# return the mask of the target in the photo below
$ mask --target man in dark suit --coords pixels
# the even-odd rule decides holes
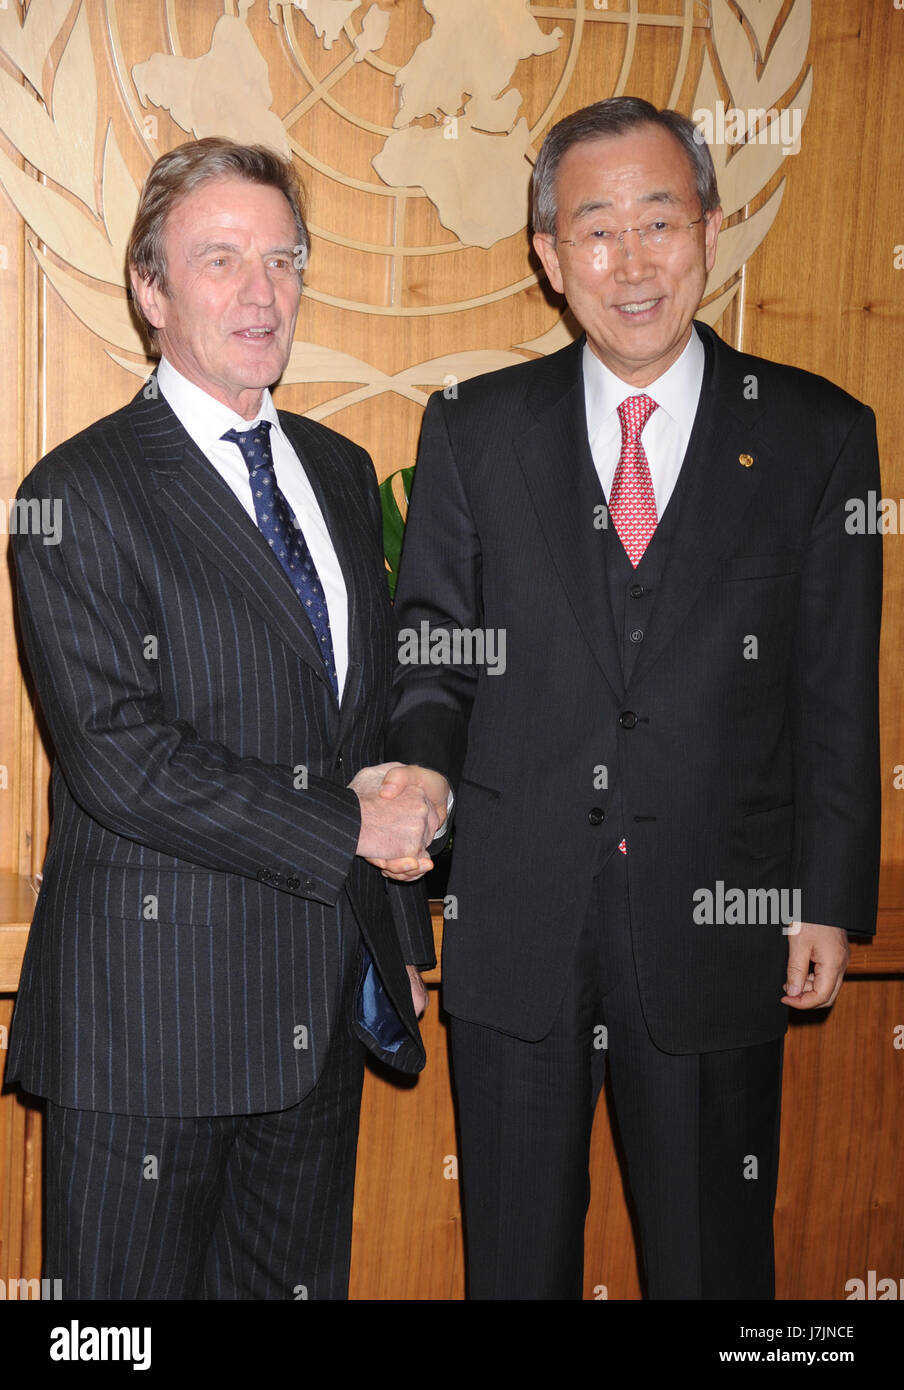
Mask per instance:
[[[393,649],[376,480],[368,454],[324,426],[275,409],[268,388],[282,373],[291,349],[309,240],[292,167],[265,149],[206,139],[181,146],[155,163],[143,191],[129,252],[134,299],[162,357],[158,371],[128,405],[50,452],[23,483],[22,499],[60,499],[65,529],[57,547],[25,534],[16,539],[19,609],[27,656],[56,752],[51,840],[20,987],[7,1076],[47,1099],[46,1264],[69,1298],[325,1299],[347,1297],[355,1155],[364,1047],[400,1071],[416,1072],[425,1062],[416,1019],[426,1000],[416,967],[434,960],[424,892],[386,882],[363,856],[419,860],[445,815],[412,781],[398,802],[378,797]]]
[[[548,134],[533,174],[534,245],[554,290],[564,294],[585,335],[564,351],[460,385],[456,400],[434,395],[426,413],[396,602],[400,660],[388,754],[435,769],[455,790],[455,836],[442,969],[461,1133],[461,1175],[472,1298],[580,1298],[592,1117],[607,1063],[636,1212],[648,1297],[689,1299],[774,1297],[772,1218],[776,1180],[783,1038],[789,1009],[808,1010],[834,1001],[848,956],[847,933],[874,932],[878,869],[877,650],[881,586],[880,538],[847,534],[845,502],[879,488],[873,412],[823,379],[733,351],[694,317],[715,257],[721,214],[711,156],[687,119],[629,97],[602,102],[564,119]],[[386,796],[410,781],[403,767],[388,774]]]

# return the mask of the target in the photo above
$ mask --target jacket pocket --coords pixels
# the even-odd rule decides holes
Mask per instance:
[[[775,578],[799,574],[800,569],[800,556],[798,551],[791,550],[766,554],[736,556],[723,562],[713,574],[713,582],[720,582],[734,580]]]
[[[461,776],[459,779],[459,790],[456,803],[460,800],[465,788],[469,792],[475,791],[494,801],[499,801],[501,796],[500,791],[483,783],[477,782],[472,779]]]
[[[223,876],[203,871],[99,863],[87,866],[81,872],[78,891],[93,916],[189,925],[210,925],[226,922],[226,886]]]

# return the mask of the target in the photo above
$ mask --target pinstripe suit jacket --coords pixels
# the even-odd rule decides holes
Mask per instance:
[[[19,609],[25,649],[55,749],[52,832],[16,1008],[7,1077],[60,1104],[113,1112],[174,1115],[237,1114],[286,1108],[310,1091],[324,1062],[340,983],[342,932],[346,951],[356,944],[358,924],[409,1035],[393,1056],[360,1035],[382,1059],[407,1072],[425,1062],[403,961],[426,964],[434,960],[429,918],[421,885],[391,885],[355,854],[361,814],[347,783],[360,767],[381,761],[392,657],[391,614],[385,582],[378,495],[372,463],[362,449],[318,423],[282,412],[280,418],[317,492],[343,571],[349,597],[349,668],[341,709],[333,694],[308,621],[276,557],[228,488],[188,436],[152,381],[130,404],[59,446],[38,464],[20,488],[20,498],[62,501],[62,539],[54,546],[33,533],[15,538]]]

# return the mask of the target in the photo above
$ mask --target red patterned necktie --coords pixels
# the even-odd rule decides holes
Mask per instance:
[[[622,446],[609,496],[609,511],[616,531],[632,565],[637,567],[656,528],[658,517],[648,460],[640,440],[642,430],[658,404],[646,395],[633,395],[623,401],[617,411],[622,429]]]

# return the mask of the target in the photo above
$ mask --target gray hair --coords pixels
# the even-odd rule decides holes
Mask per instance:
[[[689,118],[672,109],[659,110],[648,101],[635,97],[620,97],[606,99],[583,108],[560,120],[547,134],[534,167],[531,186],[532,223],[534,231],[555,236],[557,223],[556,180],[560,161],[569,148],[576,144],[604,137],[617,136],[644,126],[661,127],[674,136],[686,153],[692,169],[703,215],[713,211],[720,203],[714,166],[710,152],[698,129]]]
[[[297,174],[290,161],[263,145],[242,145],[225,138],[210,137],[183,143],[159,158],[149,172],[143,187],[127,250],[127,262],[140,278],[169,294],[164,243],[167,218],[179,202],[205,182],[215,179],[237,178],[278,189],[289,203],[295,226],[295,264],[300,284],[309,253],[310,241],[304,214],[304,194]],[[157,332],[144,316],[137,298],[133,296],[133,307],[154,346]]]

